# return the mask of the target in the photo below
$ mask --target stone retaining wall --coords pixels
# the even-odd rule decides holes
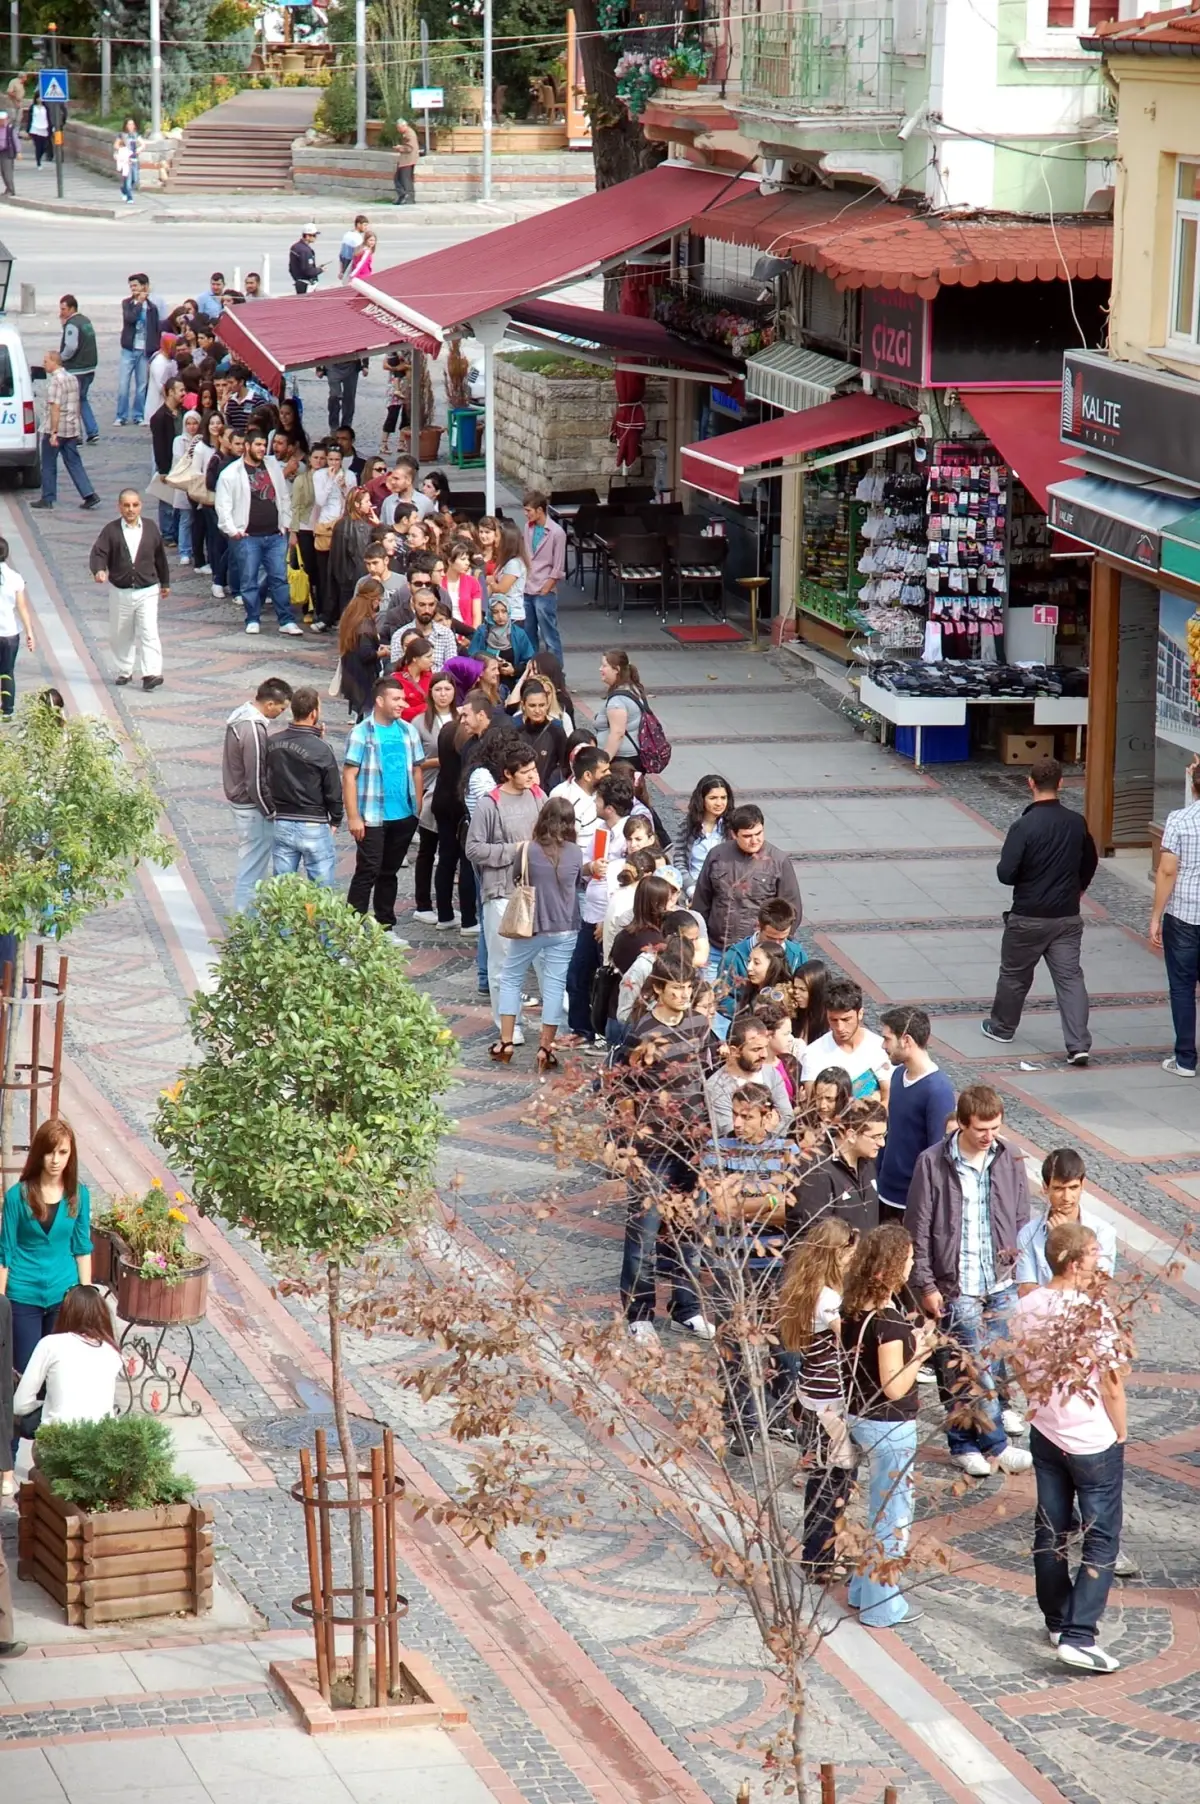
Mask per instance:
[[[64,150],[67,161],[109,175],[113,182],[114,199],[120,200],[119,184],[113,159],[114,132],[106,128],[68,119],[64,134]],[[141,188],[162,190],[180,139],[168,135],[155,143],[143,139],[139,163]]]
[[[608,437],[616,405],[613,376],[598,370],[596,378],[552,377],[521,369],[500,356],[496,364],[496,437],[498,470],[516,484],[542,489],[595,486],[603,495],[615,470],[615,447]],[[631,479],[653,479],[658,448],[665,447],[667,406],[665,382],[650,380],[644,403],[647,419],[642,459],[627,472]]]
[[[293,145],[293,185],[296,192],[316,194],[339,190],[371,198],[393,192],[394,154],[382,149],[361,151],[331,144],[311,144],[298,138]],[[590,152],[558,152],[532,155],[494,155],[492,160],[493,194],[497,197],[572,199],[594,190],[594,168]],[[416,172],[416,200],[421,203],[479,199],[482,183],[482,157],[477,154],[435,153],[420,159]]]

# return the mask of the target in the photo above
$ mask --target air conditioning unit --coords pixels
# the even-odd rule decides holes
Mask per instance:
[[[759,184],[762,195],[771,195],[779,193],[785,184],[786,170],[786,161],[782,158],[764,158],[762,164],[762,171]]]

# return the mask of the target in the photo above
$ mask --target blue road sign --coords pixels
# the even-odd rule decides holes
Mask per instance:
[[[69,75],[67,70],[42,68],[39,72],[39,100],[44,103],[67,103],[69,99]]]

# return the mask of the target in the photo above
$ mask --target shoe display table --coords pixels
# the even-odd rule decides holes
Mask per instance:
[[[922,762],[922,730],[928,727],[961,727],[966,723],[968,706],[1029,706],[1032,698],[1034,725],[1040,727],[1074,726],[1076,730],[1076,762],[1081,754],[1082,732],[1088,721],[1088,697],[1030,696],[905,695],[880,687],[864,672],[860,689],[860,701],[892,726],[911,727],[915,731],[914,766],[920,769]]]

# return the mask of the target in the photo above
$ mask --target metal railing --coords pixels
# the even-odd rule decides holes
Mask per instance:
[[[758,23],[748,18],[742,22],[741,89],[743,98],[770,102],[775,109],[792,112],[890,112],[900,109],[900,74],[893,57],[893,26],[890,18],[850,17],[835,21],[814,12],[775,15]]]

